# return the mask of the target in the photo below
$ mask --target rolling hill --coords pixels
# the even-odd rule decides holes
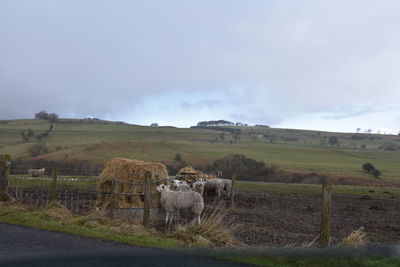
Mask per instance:
[[[230,154],[242,154],[254,159],[263,161],[269,165],[275,165],[283,170],[297,172],[314,172],[330,175],[349,176],[363,178],[371,178],[371,174],[364,173],[361,167],[363,163],[370,162],[383,173],[380,179],[391,181],[400,180],[400,152],[396,151],[400,143],[400,136],[385,135],[341,133],[260,127],[225,127],[201,129],[197,128],[151,127],[132,125],[116,122],[67,119],[63,119],[55,125],[49,136],[41,139],[47,146],[49,151],[36,157],[31,157],[26,150],[36,142],[35,137],[25,142],[21,136],[21,131],[32,129],[35,135],[46,132],[51,124],[46,120],[27,120],[6,120],[0,121],[0,153],[11,154],[13,159],[50,159],[58,161],[85,160],[102,164],[113,157],[123,157],[174,164],[176,153],[180,153],[184,161],[195,166],[203,166],[215,160]],[[341,146],[329,146],[329,140],[330,136],[337,136]]]

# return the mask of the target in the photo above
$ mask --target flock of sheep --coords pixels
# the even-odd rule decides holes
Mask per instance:
[[[209,194],[212,192],[219,197],[225,194],[230,197],[232,186],[232,181],[228,179],[214,178],[212,179],[198,179],[195,181],[186,181],[173,179],[169,185],[161,184],[156,187],[157,191],[161,194],[160,201],[161,205],[166,212],[166,224],[171,223],[175,212],[184,209],[190,209],[194,215],[194,219],[199,225],[201,222],[200,216],[204,209],[204,203],[203,194]]]
[[[187,209],[191,210],[195,216],[194,220],[196,220],[199,225],[201,221],[200,217],[204,209],[204,203],[203,194],[214,194],[219,197],[223,195],[230,196],[232,188],[232,180],[229,179],[213,178],[211,179],[181,180],[175,179],[170,179],[167,183],[167,185],[161,184],[156,187],[157,191],[161,194],[160,200],[161,206],[166,210],[166,224],[171,223],[175,212],[180,210]],[[45,168],[40,169],[29,169],[28,174],[33,177],[42,177],[45,173]]]

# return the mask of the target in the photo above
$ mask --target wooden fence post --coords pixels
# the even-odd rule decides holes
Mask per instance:
[[[112,220],[114,217],[115,201],[115,183],[114,179],[111,179],[111,186],[110,203],[110,207],[109,205],[110,211],[110,216]]]
[[[11,197],[8,192],[8,180],[10,172],[10,165],[11,159],[10,155],[5,154],[1,154],[3,155],[0,155],[0,201],[6,201],[11,200]]]
[[[58,168],[57,166],[53,166],[52,170],[53,182],[52,180],[51,191],[51,202],[56,202],[58,201],[57,196],[57,180]]]
[[[230,198],[232,199],[230,199],[231,203],[231,209],[234,209],[235,207],[234,199],[235,195],[235,188],[236,178],[236,174],[233,174],[232,177],[232,185]]]
[[[149,227],[150,221],[150,214],[151,196],[151,185],[152,173],[150,172],[146,172],[145,177],[145,198],[144,203],[143,220],[143,224],[145,227]]]
[[[320,243],[321,247],[325,247],[329,246],[330,242],[330,236],[331,214],[331,193],[332,185],[328,183],[324,182],[322,186],[322,192],[321,213],[321,220],[320,239]]]

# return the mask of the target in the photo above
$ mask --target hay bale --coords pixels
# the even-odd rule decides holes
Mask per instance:
[[[101,174],[101,178],[98,183],[99,189],[99,193],[96,206],[107,209],[110,203],[111,196],[103,193],[107,193],[112,191],[111,184],[111,179],[115,179],[128,182],[141,183],[145,183],[145,174],[150,171],[152,180],[166,179],[168,176],[166,166],[160,163],[146,162],[122,158],[117,158],[109,161]],[[144,207],[144,196],[115,196],[115,200],[116,208],[127,208]],[[132,185],[116,182],[114,193],[144,193],[144,185]],[[152,207],[156,207],[158,205],[159,195],[152,195],[151,200]],[[157,193],[156,188],[157,184],[152,184],[152,193]]]
[[[194,169],[193,167],[189,166],[187,167],[185,167],[179,170],[178,175],[178,177],[179,175],[181,180],[202,179],[210,179],[217,178],[217,176],[213,174],[208,174]]]
[[[193,167],[189,166],[187,167],[183,167],[185,168],[180,169],[178,173],[182,175],[187,174],[197,174],[201,172],[196,170]]]

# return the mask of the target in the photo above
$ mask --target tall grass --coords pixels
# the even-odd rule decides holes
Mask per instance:
[[[200,224],[196,224],[192,222],[187,222],[183,224],[176,225],[175,230],[172,234],[175,237],[189,245],[198,246],[223,246],[227,247],[229,246],[238,245],[239,243],[235,238],[233,233],[237,230],[233,223],[233,219],[229,217],[230,209],[226,207],[225,201],[221,200],[216,200],[204,210]]]

